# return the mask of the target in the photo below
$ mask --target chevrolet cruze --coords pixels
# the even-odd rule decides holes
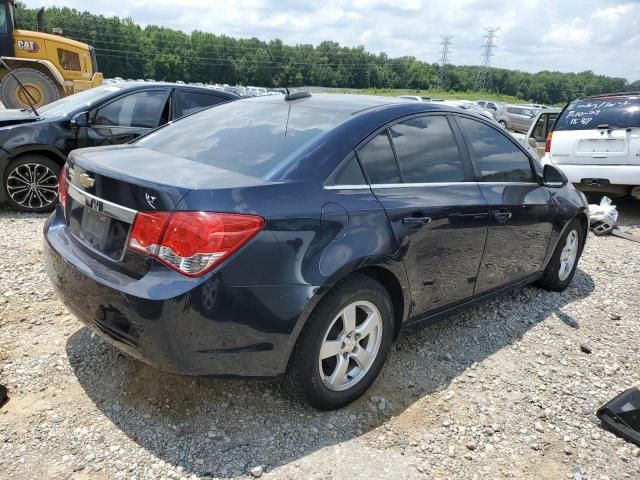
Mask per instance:
[[[298,94],[242,100],[209,109],[163,127],[130,144],[73,151],[63,172],[59,203],[44,229],[48,275],[62,299],[80,319],[119,349],[161,370],[188,375],[288,376],[294,390],[317,408],[334,410],[354,400],[372,384],[385,362],[391,343],[401,334],[507,290],[535,282],[546,289],[561,290],[570,284],[585,242],[588,225],[586,200],[552,164],[544,168],[495,123],[455,107],[389,98]]]

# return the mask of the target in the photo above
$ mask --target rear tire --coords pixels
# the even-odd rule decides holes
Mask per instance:
[[[27,68],[18,68],[13,71],[33,98],[32,102],[36,108],[54,101],[60,99],[60,93],[54,82],[46,75],[38,70]],[[0,92],[4,106],[9,109],[16,108],[30,108],[27,97],[15,78],[11,74],[7,74],[0,84]]]
[[[577,219],[573,219],[566,228],[564,233],[560,239],[552,256],[545,270],[541,279],[536,282],[536,285],[548,290],[557,291],[563,291],[571,282],[575,273],[582,250],[583,242],[586,235],[583,224]]]
[[[50,158],[35,154],[29,154],[11,162],[5,171],[3,186],[7,195],[8,202],[17,210],[29,212],[45,212],[53,210],[57,202],[59,181],[61,166]]]
[[[290,361],[288,374],[289,380],[295,392],[312,406],[321,410],[331,410],[340,408],[352,402],[364,393],[377,377],[386,359],[394,334],[393,307],[388,293],[382,285],[365,275],[355,274],[335,286],[319,304],[309,318],[298,340]]]

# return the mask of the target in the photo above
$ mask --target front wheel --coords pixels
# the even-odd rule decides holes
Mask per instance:
[[[10,163],[5,173],[4,187],[10,204],[18,210],[30,212],[44,212],[52,210],[55,206],[58,194],[59,179],[61,166],[45,156],[35,155],[26,155]]]
[[[541,287],[555,291],[562,291],[567,288],[574,276],[582,250],[582,243],[585,237],[584,225],[577,219],[573,219],[567,227],[564,234],[560,239],[552,256],[543,274],[543,276],[536,284]]]
[[[394,333],[393,310],[389,295],[384,287],[374,280],[364,275],[354,275],[336,286],[321,302],[311,316],[301,334],[290,362],[289,377],[293,387],[310,405],[322,410],[333,410],[348,404],[364,393],[377,377],[386,359]]]
[[[502,120],[501,120],[498,122],[501,127],[506,130],[507,130],[508,127],[506,121]]]

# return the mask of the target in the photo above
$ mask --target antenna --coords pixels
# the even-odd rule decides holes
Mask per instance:
[[[275,67],[279,70],[280,73],[282,78],[281,79],[282,84],[287,93],[287,96],[291,95],[290,94],[289,90],[285,82],[286,75],[283,68],[282,68],[280,64],[276,63],[274,58],[271,53],[268,47],[265,44],[265,47],[264,47],[268,54]]]
[[[487,34],[483,37],[486,39],[483,47],[482,62],[482,66],[478,74],[476,81],[476,91],[487,91],[491,89],[491,58],[493,55],[493,49],[497,47],[494,42],[496,34],[500,27],[495,28],[485,28]]]
[[[36,117],[39,117],[39,114],[34,106],[35,100],[29,91],[28,91],[12,69],[8,66],[4,60],[0,56],[0,65],[4,66],[8,70],[10,75],[15,79],[23,93],[25,94],[25,97],[31,109]]]
[[[442,40],[441,43],[442,49],[439,53],[441,54],[440,63],[440,67],[438,73],[437,85],[440,89],[445,90],[447,89],[447,67],[449,60],[448,56],[449,52],[449,49],[453,35],[441,35]]]

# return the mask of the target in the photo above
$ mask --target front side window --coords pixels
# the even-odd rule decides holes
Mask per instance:
[[[63,49],[57,49],[59,62],[60,66],[65,70],[72,71],[81,71],[80,63],[80,59],[78,53]]]
[[[180,90],[177,94],[178,110],[177,118],[178,117],[184,116],[201,110],[225,101],[224,99],[216,95],[209,94],[198,92]]]
[[[154,128],[158,126],[160,118],[165,106],[167,98],[167,93],[163,90],[155,90],[135,93],[116,100],[98,109],[92,122],[93,126],[114,126],[125,127]]]
[[[386,130],[385,130],[372,139],[363,147],[357,153],[360,160],[371,184],[388,184],[399,183],[401,181],[395,158]]]
[[[480,167],[483,182],[535,182],[528,156],[523,153],[514,142],[497,130],[482,123],[468,118],[459,118],[466,133],[470,149]]]
[[[457,142],[445,116],[433,116],[416,117],[394,125],[389,129],[396,152],[404,183],[460,182],[465,180],[465,171],[463,161],[458,148]]]

